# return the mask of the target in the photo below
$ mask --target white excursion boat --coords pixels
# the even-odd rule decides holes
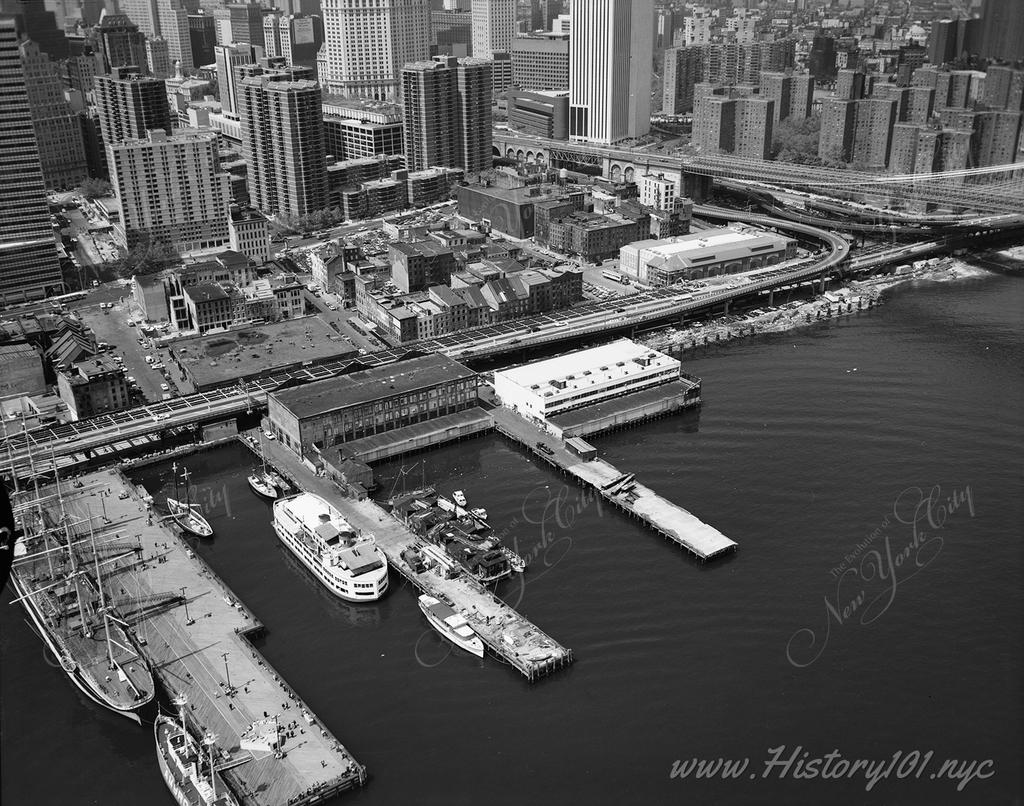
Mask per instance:
[[[448,605],[431,596],[425,594],[418,597],[418,605],[434,629],[445,638],[457,646],[481,658],[484,656],[484,646],[482,641],[464,617]]]
[[[174,701],[179,708],[180,722],[162,714],[158,715],[154,725],[154,734],[159,768],[167,786],[178,806],[238,806],[238,802],[223,780],[214,763],[213,750],[216,738],[209,734],[204,735],[201,743],[192,734],[186,722],[183,696]],[[204,745],[208,752],[204,753]]]
[[[273,526],[279,538],[308,569],[330,590],[340,598],[353,602],[365,602],[377,600],[386,592],[388,585],[388,567],[385,555],[377,546],[372,535],[359,535],[336,508],[319,496],[305,492],[273,502]]]

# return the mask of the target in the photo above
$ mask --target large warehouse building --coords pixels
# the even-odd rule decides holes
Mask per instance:
[[[272,432],[288,447],[299,455],[429,420],[465,410],[477,404],[477,373],[442,354],[430,354],[268,394],[268,415]]]
[[[500,371],[494,372],[494,388],[503,405],[527,416],[545,418],[680,379],[680,361],[624,338],[603,345]]]
[[[619,268],[654,286],[665,286],[684,281],[759,269],[795,257],[797,241],[779,234],[739,224],[731,225],[664,240],[646,240],[621,246]]]

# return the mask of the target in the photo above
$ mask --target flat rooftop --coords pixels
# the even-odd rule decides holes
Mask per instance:
[[[608,381],[618,377],[627,377],[639,371],[660,367],[666,369],[673,368],[678,371],[679,362],[669,356],[626,339],[619,339],[607,344],[508,369],[495,372],[495,377],[501,376],[512,383],[528,390],[539,396],[554,395]]]
[[[306,362],[317,363],[354,356],[358,351],[350,342],[337,334],[320,317],[310,316],[275,323],[235,329],[216,334],[178,340],[171,344],[171,351],[180,364],[188,371],[197,387],[202,390],[241,378],[252,377]]]
[[[751,227],[734,225],[703,231],[661,241],[655,240],[644,241],[623,248],[647,252],[646,262],[650,264],[659,261],[675,260],[685,265],[696,265],[770,251],[784,250],[792,239],[773,233]]]
[[[369,369],[272,393],[272,397],[299,419],[309,418],[372,401],[391,397],[420,389],[429,389],[444,383],[477,376],[475,372],[446,356],[438,353]]]

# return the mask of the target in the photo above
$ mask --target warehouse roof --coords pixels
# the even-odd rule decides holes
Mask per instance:
[[[272,393],[271,397],[300,420],[368,402],[391,397],[420,389],[428,389],[443,383],[476,376],[475,372],[442,354],[431,354],[369,369]]]

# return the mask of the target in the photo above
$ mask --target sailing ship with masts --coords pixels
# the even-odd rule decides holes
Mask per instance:
[[[15,546],[10,580],[17,595],[13,602],[21,602],[35,629],[75,686],[95,703],[141,723],[140,712],[154,701],[155,683],[149,664],[138,648],[132,630],[113,605],[105,575],[110,578],[117,563],[138,556],[142,545],[116,537],[98,542],[91,522],[74,522],[62,508],[58,519],[42,506],[38,488],[34,499],[17,508],[24,536]],[[56,495],[60,499],[59,478]]]
[[[247,479],[250,488],[256,493],[262,497],[273,500],[277,498],[279,494],[278,484],[280,480],[276,475],[268,471],[261,430],[259,434],[259,441],[261,466],[259,470],[254,469]]]
[[[223,779],[215,763],[216,736],[205,732],[200,738],[195,735],[187,721],[185,706],[187,701],[183,694],[173,700],[178,710],[178,720],[160,713],[154,723],[154,735],[159,768],[169,790],[179,806],[238,806],[238,802]]]
[[[183,467],[182,474],[185,496],[184,501],[180,497],[178,481],[177,463],[172,463],[172,469],[175,487],[175,497],[165,499],[172,518],[183,530],[195,536],[205,538],[213,536],[213,528],[203,515],[201,507],[192,501],[188,469]]]

